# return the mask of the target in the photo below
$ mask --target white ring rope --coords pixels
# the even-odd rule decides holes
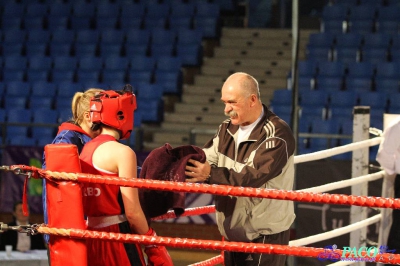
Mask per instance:
[[[345,226],[341,228],[334,229],[330,231],[299,239],[295,240],[289,242],[289,246],[302,246],[329,239],[339,236],[370,225],[379,222],[382,217],[381,213],[366,219],[363,221],[361,221]]]
[[[335,182],[319,186],[309,188],[300,190],[295,191],[308,192],[321,193],[347,187],[361,183],[374,181],[384,177],[385,173],[385,171],[380,171],[375,173],[357,177],[345,180]]]
[[[374,137],[374,138],[349,144],[329,149],[315,152],[307,154],[299,155],[295,156],[294,161],[295,164],[311,161],[327,158],[332,156],[359,149],[366,147],[378,145],[382,140],[382,137]]]

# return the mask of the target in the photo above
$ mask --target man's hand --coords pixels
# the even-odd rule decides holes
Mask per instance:
[[[211,171],[211,167],[209,163],[207,161],[204,163],[191,159],[189,159],[187,164],[185,168],[185,173],[187,177],[186,182],[204,182],[208,181]]]

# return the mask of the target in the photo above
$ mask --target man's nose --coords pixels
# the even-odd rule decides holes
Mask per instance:
[[[230,104],[226,104],[224,110],[225,113],[227,113],[231,111],[232,109],[231,105]]]

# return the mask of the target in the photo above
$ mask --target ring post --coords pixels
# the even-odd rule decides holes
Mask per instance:
[[[353,110],[353,143],[364,140],[369,139],[370,115],[370,106],[355,106]],[[365,148],[354,150],[352,154],[352,178],[368,174],[369,156],[369,148],[365,146]],[[366,245],[367,232],[367,228],[363,227],[350,233],[350,247],[354,247],[359,248]],[[365,220],[367,217],[367,208],[356,206],[351,206],[350,211],[350,224]],[[357,196],[364,196],[368,195],[368,182],[351,186],[351,194]],[[355,265],[362,266],[366,266],[365,262],[356,262]]]
[[[86,229],[86,224],[84,218],[82,199],[82,192],[79,184],[74,182],[66,181],[55,181],[47,180],[46,185],[47,194],[48,226],[58,228],[67,228]],[[67,238],[51,234],[49,244],[49,260],[51,266],[62,266],[71,264],[71,258],[74,262],[74,266],[87,266],[87,254],[85,241],[81,239]],[[45,146],[46,169],[59,172],[81,172],[79,157],[77,147],[71,144],[50,144]]]

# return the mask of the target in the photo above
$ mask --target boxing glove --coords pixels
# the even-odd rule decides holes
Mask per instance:
[[[173,266],[173,263],[171,258],[165,246],[150,245],[146,245],[148,246],[145,246],[144,250],[148,258],[148,266]],[[157,236],[155,231],[151,228],[150,228],[148,232],[144,235],[151,236]]]

